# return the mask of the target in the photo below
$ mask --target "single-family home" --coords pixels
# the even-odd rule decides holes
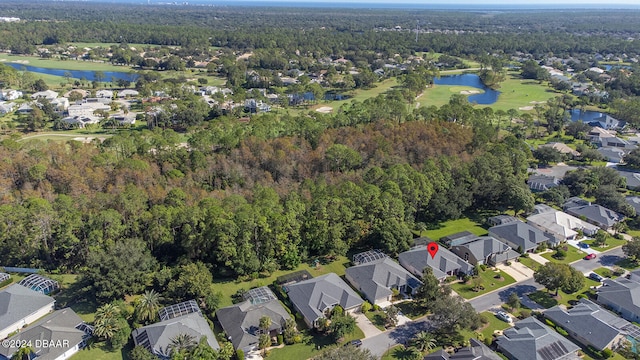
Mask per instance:
[[[554,237],[559,242],[563,242],[569,240],[573,240],[577,239],[578,232],[575,230],[580,230],[585,234],[589,236],[595,235],[598,231],[598,227],[580,219],[566,213],[559,211],[551,211],[543,213],[532,215],[527,218],[527,223]]]
[[[23,93],[22,92],[18,90],[8,89],[0,89],[0,100],[12,101],[15,100],[19,99],[23,97]]]
[[[11,102],[0,102],[0,115],[5,115],[14,111],[16,107],[16,104]]]
[[[629,141],[618,137],[601,137],[593,141],[597,146],[602,147],[614,147],[624,149],[628,151],[632,150],[637,149],[637,145],[633,144]]]
[[[631,279],[620,278],[616,279],[608,279],[604,280],[603,285],[597,289],[597,301],[601,304],[608,307],[619,314],[625,319],[632,322],[640,322],[640,282]]]
[[[616,119],[607,114],[603,114],[603,115],[588,122],[589,126],[598,127],[605,129],[622,129],[626,124],[626,122]]]
[[[13,284],[0,291],[0,339],[4,339],[11,333],[18,330],[53,311],[55,300],[51,297],[32,290],[18,284]]]
[[[483,264],[490,265],[494,265],[512,260],[518,258],[520,254],[512,249],[510,246],[502,242],[491,236],[475,236],[467,241],[451,247],[451,251],[466,261],[473,265],[479,265]]]
[[[70,308],[61,309],[56,311],[24,329],[15,335],[8,339],[10,344],[14,344],[27,343],[31,347],[33,356],[39,360],[64,360],[69,358],[80,350],[86,346],[87,340],[92,336],[93,328],[87,324]],[[10,360],[19,349],[19,346],[2,346],[0,349],[0,360]]]
[[[625,199],[625,201],[629,204],[635,209],[636,213],[636,215],[640,215],[640,197],[638,196],[627,196]]]
[[[59,98],[53,99],[50,104],[54,107],[55,111],[62,112],[68,109],[69,105],[70,107],[69,99],[65,97],[61,97]]]
[[[516,322],[513,327],[504,330],[503,335],[497,338],[497,347],[509,360],[578,360],[580,359],[577,353],[580,348],[576,345],[552,329],[542,323],[534,317],[530,317]]]
[[[136,97],[139,96],[139,92],[137,90],[129,89],[124,89],[117,92],[117,97],[122,98]]]
[[[466,230],[461,232],[460,232],[440,238],[440,242],[450,249],[453,246],[467,242],[472,239],[476,238],[478,236]]]
[[[518,220],[513,222],[492,227],[488,230],[489,235],[509,245],[511,248],[521,252],[532,252],[542,244],[546,243],[549,245],[554,246],[558,244],[557,240],[552,236],[546,234],[539,229],[521,221]]]
[[[527,183],[529,187],[532,191],[546,191],[552,188],[559,186],[561,180],[553,176],[533,174],[528,177]]]
[[[113,91],[104,89],[103,90],[99,90],[95,92],[97,93],[95,94],[97,98],[105,98],[112,99],[114,94]]]
[[[81,116],[85,116],[90,117],[94,116],[94,113],[99,110],[107,112],[111,110],[111,108],[109,105],[98,102],[82,102],[84,103],[70,105],[67,110],[69,117]]]
[[[587,205],[569,208],[565,211],[569,214],[577,217],[586,219],[586,221],[599,227],[605,230],[609,230],[616,224],[625,219],[624,215],[618,213],[602,206],[595,204]]]
[[[210,347],[216,350],[220,348],[214,334],[195,301],[188,301],[164,308],[159,311],[161,321],[156,323],[135,329],[131,335],[136,346],[141,346],[162,359],[169,359],[171,355],[171,344],[173,339],[182,334],[190,335],[199,342],[204,337]]]
[[[550,147],[554,149],[563,154],[568,155],[575,157],[580,155],[580,153],[574,149],[563,143],[557,142],[552,142],[538,146],[541,147]]]
[[[346,269],[345,274],[346,279],[358,290],[363,293],[369,302],[382,306],[389,303],[392,299],[394,291],[392,290],[397,290],[399,294],[406,295],[413,295],[422,282],[393,260],[387,257],[381,259],[375,260],[351,267]]]
[[[544,213],[556,211],[557,210],[548,205],[544,204],[535,204],[532,212],[531,215]]]
[[[353,311],[357,309],[362,305],[363,301],[358,294],[335,273],[330,273],[322,276],[310,279],[286,286],[285,289],[294,307],[302,316],[305,322],[309,328],[314,328],[319,324],[319,320],[326,317],[329,312],[338,304],[347,311]]]
[[[624,157],[628,154],[625,150],[615,147],[601,147],[596,150],[607,162],[618,164],[624,161]]]
[[[568,198],[563,204],[561,208],[565,211],[570,208],[582,206],[591,205],[591,202],[582,198],[576,196]]]
[[[261,288],[252,289],[245,293],[243,302],[217,310],[216,315],[223,329],[232,343],[235,349],[241,349],[246,353],[256,349],[258,347],[260,334],[268,333],[272,338],[283,332],[285,326],[285,322],[291,318],[288,312],[281,304],[268,287],[259,287]],[[271,319],[271,326],[266,330],[259,327],[261,318],[266,317]]]
[[[95,116],[70,116],[62,119],[60,121],[65,124],[73,126],[77,126],[79,128],[83,128],[87,125],[94,124],[96,124],[100,122],[100,118]]]
[[[623,339],[624,341],[628,331],[624,329],[633,325],[589,300],[581,298],[580,302],[568,310],[562,305],[555,306],[545,311],[544,316],[569,333],[570,336],[585,346],[590,346],[600,351],[606,348],[611,349],[617,347]]]
[[[43,91],[37,92],[31,95],[31,99],[35,100],[38,99],[45,99],[50,101],[55,99],[58,97],[59,93],[52,90],[45,90],[47,91]]]
[[[633,190],[637,190],[640,189],[640,173],[636,172],[628,171],[623,171],[619,169],[615,169],[618,174],[626,179],[626,185],[627,189]]]
[[[134,114],[115,114],[111,116],[110,117],[110,118],[117,122],[120,126],[128,125],[132,125],[135,124],[136,120],[136,115]]]
[[[600,139],[608,137],[615,137],[616,135],[615,131],[612,131],[604,129],[600,127],[594,127],[589,131],[588,136],[591,142],[595,142],[599,140]]]
[[[34,104],[30,103],[24,103],[20,105],[16,111],[16,113],[21,114],[27,114],[32,113]]]
[[[454,354],[450,354],[443,350],[439,350],[424,357],[424,360],[501,360],[502,358],[477,339],[471,338],[469,341],[469,346],[457,349]]]
[[[407,251],[403,252],[398,255],[399,263],[406,269],[420,279],[425,268],[430,267],[433,271],[433,275],[442,282],[447,276],[458,275],[471,274],[475,267],[445,248],[440,248],[436,254],[432,257],[427,250],[426,246],[420,246]]]
[[[502,214],[503,215],[499,215],[491,217],[487,219],[487,223],[491,226],[496,226],[519,220],[516,217]]]

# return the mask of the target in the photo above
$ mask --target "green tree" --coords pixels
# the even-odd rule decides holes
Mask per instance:
[[[341,346],[323,352],[319,355],[313,358],[313,360],[374,360],[377,358],[372,355],[368,349],[353,347],[355,346]]]
[[[142,346],[135,346],[129,353],[129,359],[132,360],[155,360],[157,357],[150,352],[145,348]]]
[[[44,91],[48,90],[49,88],[45,81],[44,80],[40,78],[35,81],[32,86],[33,91],[37,92]]]
[[[298,332],[296,325],[295,320],[291,319],[287,319],[284,326],[283,333],[284,340],[286,344],[292,344],[294,343],[294,339]]]
[[[555,291],[556,296],[558,293],[558,289],[565,287],[569,289],[573,289],[576,279],[573,279],[572,268],[567,264],[549,262],[539,267],[534,274],[535,281],[546,287],[548,291]]]
[[[435,338],[432,334],[426,331],[421,331],[412,337],[411,343],[422,352],[428,352],[436,347],[436,343]]]
[[[584,287],[585,282],[585,278],[583,273],[577,270],[572,267],[569,267],[570,274],[563,284],[562,289],[565,293],[570,294],[574,293],[580,290]]]
[[[339,342],[344,336],[353,332],[356,326],[356,322],[354,318],[348,314],[344,314],[346,315],[332,317],[331,322],[329,325],[329,331],[334,341]]]
[[[21,346],[16,353],[15,352],[11,358],[11,360],[30,360],[35,357],[34,356],[33,354],[35,354],[34,349],[30,346]]]
[[[394,327],[397,325],[398,321],[399,309],[392,305],[387,307],[384,311],[385,315],[385,319],[388,326]]]
[[[518,295],[516,292],[512,292],[509,296],[508,300],[506,304],[513,310],[515,309],[519,309],[521,307],[521,303]]]
[[[271,339],[269,335],[270,334],[260,334],[259,339],[259,349],[265,349],[271,345]]]
[[[327,149],[325,153],[325,157],[328,169],[332,171],[340,171],[342,172],[354,169],[360,165],[362,161],[361,155],[356,151],[342,144],[334,144]]]
[[[264,316],[259,319],[259,329],[264,333],[269,333],[269,330],[272,324],[272,319],[268,316]]]
[[[533,156],[539,161],[541,165],[548,165],[551,163],[556,163],[561,161],[564,159],[564,155],[557,150],[551,147],[545,147],[540,147],[533,151]]]
[[[158,311],[160,308],[160,304],[161,298],[160,294],[156,292],[152,288],[152,290],[144,292],[137,301],[136,304],[135,309],[139,320],[152,322],[156,319]]]
[[[632,240],[628,241],[626,244],[622,246],[622,249],[626,256],[627,256],[632,260],[636,262],[640,259],[640,237],[633,237]]]
[[[168,346],[168,350],[172,353],[177,352],[175,353],[180,353],[187,352],[196,347],[198,343],[197,344],[196,338],[192,335],[185,333],[181,333],[172,338],[171,338]]]
[[[112,339],[119,329],[118,325],[119,325],[118,321],[120,317],[120,307],[114,303],[107,303],[96,310],[94,322],[94,336],[108,340]]]

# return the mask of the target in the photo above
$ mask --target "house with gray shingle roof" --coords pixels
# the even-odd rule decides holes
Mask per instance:
[[[605,129],[619,129],[623,128],[626,124],[626,122],[616,119],[607,114],[603,114],[602,116],[593,119],[593,120],[587,123],[593,127],[599,127]]]
[[[393,293],[393,289],[398,290],[400,294],[413,295],[422,282],[393,260],[387,257],[355,266],[346,269],[345,274],[346,279],[357,289],[362,292],[367,299],[373,304],[379,305],[392,300]]]
[[[625,199],[626,202],[632,206],[635,210],[637,215],[640,215],[640,197],[638,196],[627,196]]]
[[[579,156],[580,154],[579,152],[574,149],[563,143],[557,142],[552,142],[538,146],[541,147],[550,147],[554,149],[563,154],[574,156]]]
[[[628,154],[624,150],[619,148],[613,147],[600,147],[596,151],[602,155],[607,162],[618,164],[624,161],[624,157]]]
[[[13,342],[23,342],[30,343],[33,353],[38,360],[62,360],[67,359],[86,346],[86,342],[92,335],[93,329],[89,326],[70,308],[66,308],[54,312],[13,336],[9,340]],[[11,359],[14,354],[19,350],[19,347],[3,347],[0,347],[0,359]]]
[[[586,219],[586,221],[599,227],[605,230],[609,230],[616,224],[625,218],[623,215],[602,206],[594,204],[575,207],[573,207],[566,210],[567,213],[577,217]]]
[[[559,186],[560,182],[558,178],[552,176],[533,174],[528,177],[527,183],[529,187],[533,191],[546,191],[552,188]]]
[[[416,277],[421,278],[424,270],[428,265],[433,271],[433,275],[442,282],[447,276],[469,274],[473,272],[474,266],[456,255],[447,249],[441,247],[432,259],[425,246],[421,246],[401,253],[398,256],[399,263]]]
[[[363,301],[357,293],[335,273],[330,273],[325,275],[296,283],[285,287],[289,298],[295,309],[303,316],[305,323],[311,328],[318,326],[318,320],[326,317],[324,316],[338,304],[347,311],[351,311],[357,309],[362,305]]]
[[[514,327],[504,330],[503,336],[498,337],[497,342],[498,350],[512,360],[576,360],[580,359],[577,354],[579,347],[552,329],[542,323],[533,317],[529,317],[514,324]]]
[[[600,351],[606,348],[612,349],[619,345],[624,340],[627,333],[623,328],[634,325],[602,308],[598,305],[586,299],[581,299],[579,303],[572,308],[568,310],[562,305],[555,306],[545,311],[543,315],[568,332],[570,336],[586,346],[591,346]]]
[[[617,168],[615,169],[618,174],[626,179],[626,185],[627,189],[634,190],[636,190],[640,189],[640,172],[627,171],[623,171]]]
[[[554,210],[532,215],[527,218],[527,222],[533,226],[552,236],[559,242],[576,239],[577,235],[577,228],[588,235],[593,235],[597,233],[598,227],[596,226],[564,212]]]
[[[217,310],[216,315],[222,327],[232,343],[235,349],[242,349],[245,353],[257,349],[259,342],[259,338],[263,331],[259,326],[261,317],[267,317],[271,319],[271,325],[268,332],[271,337],[276,336],[282,333],[287,319],[292,319],[288,312],[281,304],[270,290],[266,287],[256,289],[253,289],[247,293],[243,302]],[[264,295],[258,296],[250,295],[257,292],[255,290]]]
[[[172,340],[181,334],[186,334],[195,338],[198,343],[203,336],[211,348],[215,350],[220,348],[214,334],[207,321],[200,312],[193,312],[185,315],[179,316],[149,325],[133,330],[132,337],[136,346],[141,346],[162,359],[169,359],[171,355],[171,344]]]
[[[508,245],[491,236],[475,236],[462,243],[451,247],[451,251],[463,259],[471,264],[476,265],[486,264],[487,265],[494,265],[514,259],[519,257],[519,253],[515,251]]]
[[[507,244],[513,249],[524,252],[532,252],[543,243],[547,243],[552,246],[558,243],[556,239],[531,225],[518,220],[513,222],[492,227],[489,230],[489,235]]]
[[[4,339],[11,333],[20,329],[53,311],[55,300],[51,297],[17,284],[12,284],[0,292],[0,339]]]
[[[454,354],[450,354],[442,350],[435,352],[424,357],[424,360],[501,360],[502,358],[477,339],[472,338],[469,340],[470,346],[457,349]]]
[[[621,315],[625,319],[629,321],[636,322],[640,322],[640,283],[630,279],[619,278],[617,279],[607,279],[603,282],[603,286],[598,288],[597,301],[601,304],[610,308]]]

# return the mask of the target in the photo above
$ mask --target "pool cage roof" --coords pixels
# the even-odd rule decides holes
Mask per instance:
[[[47,295],[59,289],[59,283],[56,281],[48,278],[41,275],[36,274],[32,274],[21,280],[18,284],[33,290],[41,293]]]
[[[1,283],[9,279],[10,277],[10,275],[6,273],[0,273],[0,283]]]
[[[378,250],[370,250],[361,253],[355,254],[353,257],[353,263],[356,265],[362,264],[377,260],[386,258],[388,256],[387,255]]]
[[[173,319],[177,317],[193,313],[201,313],[201,311],[195,300],[191,300],[165,307],[159,310],[159,314],[160,320],[163,321]]]
[[[255,288],[248,291],[243,295],[244,299],[249,301],[252,305],[256,305],[268,302],[277,298],[275,296],[269,288],[265,286],[266,287]]]

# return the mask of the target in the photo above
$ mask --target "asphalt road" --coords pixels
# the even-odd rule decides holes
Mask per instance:
[[[577,262],[571,264],[571,266],[585,274],[597,268],[604,266],[612,266],[618,261],[625,257],[621,247],[616,248],[605,252],[600,253],[595,259],[589,260],[581,260]]]
[[[403,344],[410,339],[417,333],[421,331],[427,331],[431,329],[430,323],[425,319],[422,320],[414,321],[387,331],[383,333],[363,340],[362,348],[363,347],[370,350],[373,355],[379,358],[392,347],[399,344]]]

